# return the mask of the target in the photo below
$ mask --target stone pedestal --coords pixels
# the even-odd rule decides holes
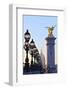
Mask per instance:
[[[55,39],[56,39],[53,35],[52,37],[48,37],[46,38],[47,42],[47,67],[48,73],[56,73],[57,71],[57,65],[55,65]]]

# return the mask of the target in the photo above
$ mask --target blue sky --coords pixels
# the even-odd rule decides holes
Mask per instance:
[[[27,28],[31,34],[31,38],[33,38],[35,42],[35,43],[38,47],[39,48],[43,47],[42,46],[42,44],[45,39],[48,35],[48,29],[44,27],[55,25],[56,25],[55,29],[54,30],[54,36],[58,36],[56,35],[57,33],[57,17],[55,16],[33,16],[29,15],[28,17],[28,15],[24,15],[24,32],[26,32]]]

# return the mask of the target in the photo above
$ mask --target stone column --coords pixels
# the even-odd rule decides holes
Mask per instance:
[[[57,72],[57,66],[55,64],[55,39],[56,39],[53,35],[52,37],[48,37],[46,38],[47,42],[47,65],[48,73],[53,73]]]
[[[51,26],[53,27],[48,27],[48,37],[46,37],[47,45],[47,69],[48,73],[56,73],[57,71],[57,65],[55,65],[55,41],[56,39],[53,34],[53,31],[55,27]]]

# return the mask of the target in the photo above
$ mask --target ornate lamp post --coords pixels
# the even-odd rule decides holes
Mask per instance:
[[[30,47],[31,59],[31,67],[33,64],[33,58],[34,52],[35,44],[33,40],[33,38],[30,43]]]
[[[38,58],[39,52],[37,48],[35,48],[34,53],[34,57],[37,61],[38,63]]]
[[[25,65],[25,69],[28,73],[29,67],[29,60],[28,56],[29,46],[29,41],[31,37],[30,33],[28,32],[28,28],[24,35],[25,41],[25,43],[24,48],[26,52]]]

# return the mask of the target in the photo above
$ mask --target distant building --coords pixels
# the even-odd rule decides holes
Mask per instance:
[[[42,51],[41,50],[41,55],[40,53],[41,59],[41,63],[44,70],[45,68],[45,57]]]

